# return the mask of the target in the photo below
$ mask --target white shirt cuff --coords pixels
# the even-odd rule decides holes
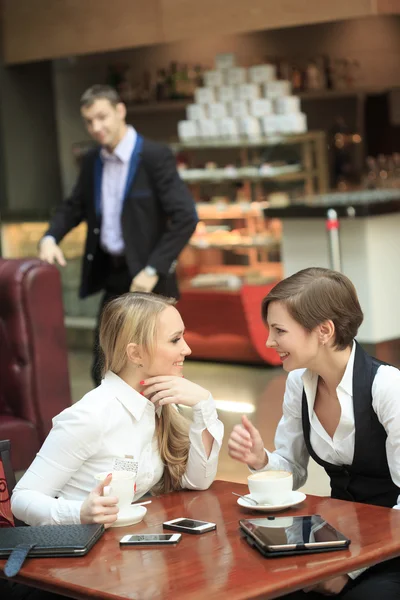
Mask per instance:
[[[264,450],[268,458],[268,462],[265,466],[260,469],[254,469],[248,465],[249,470],[253,473],[271,470],[282,470],[282,469],[279,463],[279,457],[277,457],[275,453],[272,453],[268,451],[268,450],[264,448]]]
[[[47,240],[51,240],[55,243],[56,243],[56,239],[52,236],[50,235],[46,235],[42,237],[39,242],[39,246],[43,241]]]
[[[214,442],[212,450],[208,460],[210,462],[216,457],[217,457],[222,444],[224,432],[224,426],[218,418],[215,401],[210,393],[208,399],[200,402],[193,407],[191,431],[195,434],[200,434],[205,430],[209,431],[214,439]]]
[[[367,570],[368,570],[368,567],[367,567],[354,571],[351,572],[347,575],[353,580],[354,580]]]
[[[81,520],[80,513],[83,501],[77,500],[66,500],[62,498],[58,498],[53,506],[54,506],[54,514],[52,515],[53,521],[57,524],[80,524]]]
[[[193,406],[193,416],[192,418],[193,424],[200,426],[203,429],[212,427],[218,419],[218,416],[215,402],[211,394],[210,394],[207,400],[202,401]]]

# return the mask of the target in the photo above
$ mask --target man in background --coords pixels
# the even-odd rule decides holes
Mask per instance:
[[[58,208],[39,246],[39,257],[52,264],[56,262],[65,267],[66,261],[58,244],[69,231],[85,220],[88,226],[79,295],[82,299],[104,289],[96,330],[92,376],[97,386],[101,380],[101,358],[98,343],[98,326],[102,308],[111,298],[129,291],[153,292],[178,298],[179,294],[175,272],[178,255],[190,239],[198,220],[193,199],[177,172],[174,156],[166,146],[143,138],[126,121],[126,108],[113,88],[105,85],[95,85],[84,92],[81,101],[81,113],[88,132],[100,146],[90,151],[84,158],[78,179],[72,194]]]

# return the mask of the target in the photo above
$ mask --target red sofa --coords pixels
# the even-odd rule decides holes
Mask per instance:
[[[14,470],[26,469],[35,456],[51,427],[53,417],[71,404],[66,337],[64,325],[60,275],[56,267],[35,259],[0,259],[0,440],[11,440],[11,462]]]

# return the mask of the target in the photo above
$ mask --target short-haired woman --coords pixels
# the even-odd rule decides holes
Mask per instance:
[[[354,339],[363,320],[363,315],[354,286],[346,276],[328,269],[310,268],[299,272],[278,283],[264,299],[262,307],[263,318],[269,329],[267,345],[278,352],[288,375],[283,405],[283,415],[276,432],[275,451],[271,453],[266,450],[258,430],[243,416],[242,423],[234,428],[228,444],[230,456],[256,470],[285,470],[293,472],[294,488],[302,487],[307,477],[307,467],[310,455],[325,469],[330,479],[333,498],[396,508],[400,508],[400,371],[369,356]],[[380,597],[389,600],[400,599],[400,557],[357,572],[334,578],[317,586],[306,595],[301,592],[286,597],[292,599],[303,598],[309,600],[331,594],[347,600],[368,600]]]
[[[102,495],[103,487],[111,482],[109,475],[96,487],[94,476],[102,472],[112,473],[116,461],[133,456],[138,465],[136,500],[150,491],[159,493],[182,489],[207,489],[215,479],[224,426],[218,419],[214,401],[209,391],[182,377],[183,362],[191,351],[184,339],[184,324],[172,300],[154,294],[128,293],[111,301],[103,311],[100,330],[100,343],[104,358],[104,378],[100,386],[88,393],[78,402],[54,418],[53,427],[34,461],[17,485],[12,496],[12,511],[18,519],[31,525],[87,523],[101,523],[109,528],[118,518],[117,497]],[[191,425],[176,408],[176,403],[193,408],[193,421]]]

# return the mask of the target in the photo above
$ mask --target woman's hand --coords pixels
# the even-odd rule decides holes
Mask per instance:
[[[104,496],[104,487],[109,485],[111,482],[112,474],[110,474],[92,490],[81,506],[80,517],[82,524],[89,524],[93,523],[104,524],[105,528],[109,528],[117,519],[119,509],[117,505],[118,501],[118,498],[114,496]]]
[[[242,417],[242,425],[236,425],[231,434],[228,443],[228,447],[229,455],[234,459],[244,463],[253,469],[258,470],[266,466],[268,462],[268,458],[264,448],[264,444],[259,432],[252,424],[244,414]]]
[[[143,395],[157,406],[161,406],[173,403],[192,407],[200,402],[209,398],[210,392],[198,385],[182,377],[172,376],[159,376],[149,378],[139,383],[144,386]]]

